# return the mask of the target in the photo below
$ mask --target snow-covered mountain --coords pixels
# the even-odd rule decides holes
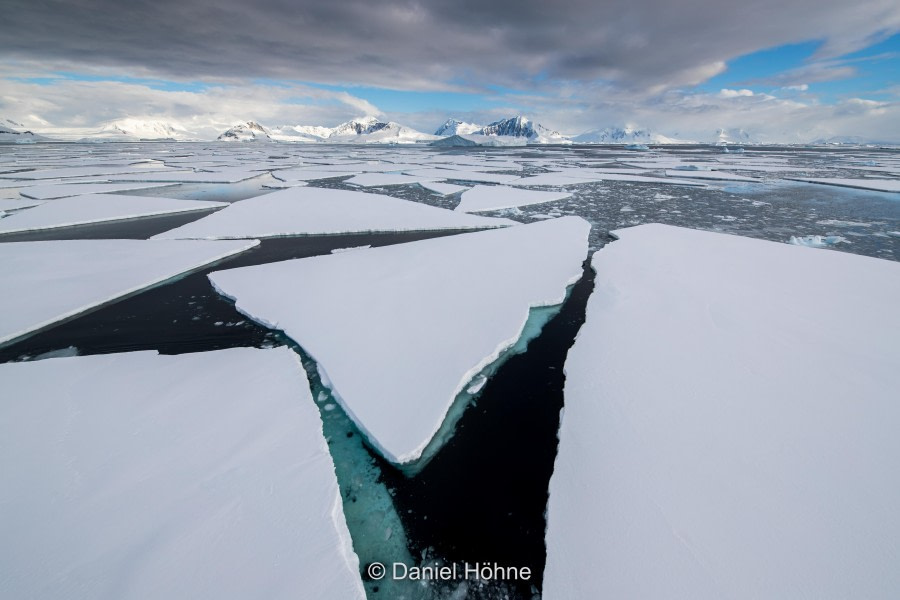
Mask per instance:
[[[34,133],[30,131],[20,131],[0,124],[0,143],[14,143],[21,144],[34,143],[40,141],[48,141],[48,138]],[[8,119],[4,121],[21,127],[22,125]]]
[[[691,143],[686,141],[676,139],[658,133],[654,133],[648,129],[641,129],[628,126],[624,127],[609,127],[588,131],[572,138],[573,143],[586,144],[666,144]]]
[[[436,137],[390,121],[386,122],[370,116],[364,118],[352,120],[334,127],[326,142],[349,143],[415,143],[421,141],[430,141],[436,139]]]
[[[483,128],[483,126],[471,123],[464,122],[454,118],[450,118],[436,130],[434,135],[442,137],[457,135],[471,134]]]
[[[120,138],[130,140],[182,140],[194,138],[184,127],[179,124],[167,121],[135,118],[127,118],[109,122],[102,125],[99,131],[88,137],[105,138]]]
[[[281,126],[270,130],[256,122],[250,121],[235,126],[220,135],[217,139],[221,141],[260,141],[313,142],[342,143],[415,143],[421,141],[430,141],[438,138],[392,122],[386,122],[370,116],[349,121],[332,128],[317,126]]]
[[[494,122],[474,132],[473,134],[489,136],[506,136],[527,139],[528,143],[535,144],[550,144],[571,143],[571,139],[531,121],[522,115]]]
[[[217,137],[218,141],[240,142],[259,141],[273,141],[269,132],[265,127],[254,121],[249,121],[233,126],[224,132]]]
[[[727,129],[719,128],[716,131],[712,142],[720,145],[729,144],[749,144],[760,143],[756,138],[744,129],[736,128]]]

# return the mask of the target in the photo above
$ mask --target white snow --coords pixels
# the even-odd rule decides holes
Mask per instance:
[[[434,178],[416,176],[393,173],[364,173],[353,177],[345,181],[345,183],[366,187],[374,187],[398,185],[405,185],[418,184],[424,182],[432,181]]]
[[[464,215],[447,210],[378,194],[345,190],[300,187],[283,190],[237,202],[212,215],[158,235],[152,239],[177,239],[182,238],[205,239],[249,238],[389,231],[458,230],[500,227],[517,224],[511,220]]]
[[[567,173],[544,173],[528,177],[524,177],[511,184],[515,186],[568,186],[602,181],[604,177],[603,175],[594,174],[589,171],[585,170],[580,174],[576,175]]]
[[[177,213],[209,210],[228,206],[228,203],[106,194],[89,194],[87,195],[69,197],[47,202],[39,206],[12,215],[0,222],[0,234],[32,230],[56,228],[91,223]]]
[[[889,192],[900,192],[900,179],[860,179],[838,178],[787,178],[792,180],[818,184],[871,190]]]
[[[405,171],[405,173],[426,179],[437,180],[443,180],[447,179],[454,180],[504,184],[508,184],[514,182],[519,181],[520,177],[515,175],[496,173],[487,173],[479,171],[473,168],[467,169],[452,169],[448,167],[446,168],[433,168],[413,169]],[[493,167],[500,170],[503,166]]]
[[[233,168],[223,168],[216,171],[178,172],[144,173],[137,173],[126,175],[115,175],[107,177],[110,181],[155,182],[184,183],[235,183],[262,175],[257,171],[252,171],[243,167],[235,167]]]
[[[0,262],[3,266],[3,275],[0,279],[0,345],[65,319],[126,296],[258,245],[258,240],[212,242],[196,241],[85,240],[11,242],[0,244]]]
[[[25,199],[0,199],[0,210],[9,211],[14,211],[38,206],[44,203],[44,201]]]
[[[729,181],[735,181],[754,182],[761,181],[757,178],[750,177],[719,171],[695,170],[680,169],[676,168],[671,170],[666,170],[665,174],[669,177],[678,177],[692,179],[720,180]]]
[[[474,376],[516,342],[523,330],[531,307],[560,304],[565,298],[566,287],[581,276],[590,225],[580,218],[569,217],[533,224],[210,273],[215,289],[236,300],[238,309],[258,321],[282,329],[314,357],[346,411],[366,435],[370,443],[393,463],[415,462],[440,427],[457,394],[466,388]]]
[[[602,177],[603,181],[618,181],[640,183],[655,183],[675,185],[698,186],[702,187],[707,185],[701,182],[682,179],[655,177],[651,176],[635,175],[616,173],[604,173]]]
[[[166,183],[77,183],[75,184],[41,185],[25,188],[19,193],[24,197],[42,200],[48,200],[80,195],[104,193],[166,187]]]
[[[420,181],[419,185],[424,188],[437,194],[444,196],[451,195],[470,188],[453,184],[430,182],[432,181]]]
[[[168,356],[147,352],[54,359],[0,365],[0,386],[6,393],[0,408],[0,466],[5,478],[0,490],[0,526],[5,542],[0,553],[0,595],[5,598],[132,599],[185,598],[290,598],[365,599],[346,524],[334,468],[302,366],[290,350],[239,348],[214,352]]]
[[[586,322],[568,356],[560,443],[549,492],[544,598],[892,598],[900,587],[900,570],[896,569],[900,531],[900,410],[897,341],[900,337],[900,263],[660,225],[645,225],[615,232],[620,238],[593,255],[597,284],[588,304]]]
[[[550,192],[520,189],[504,186],[489,186],[477,185],[462,194],[460,203],[455,210],[459,212],[478,212],[538,204],[560,200],[571,196],[571,193],[563,192]]]

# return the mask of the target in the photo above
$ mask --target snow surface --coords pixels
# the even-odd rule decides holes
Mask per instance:
[[[215,289],[236,300],[237,309],[260,322],[283,330],[314,357],[345,410],[377,450],[394,463],[415,462],[440,427],[455,398],[478,372],[496,359],[520,337],[532,307],[559,304],[564,300],[567,286],[579,278],[587,250],[588,222],[574,216],[534,224],[210,273]]]
[[[900,192],[900,179],[861,179],[839,178],[787,178],[797,181],[843,187],[855,188],[888,192]]]
[[[7,395],[0,407],[0,465],[5,481],[0,488],[0,528],[6,541],[0,553],[0,596],[7,598],[310,598],[349,599],[365,597],[344,516],[335,470],[302,366],[291,350],[237,348],[213,352],[168,356],[147,352],[53,359],[0,365],[0,385]]]
[[[456,230],[479,229],[517,225],[515,221],[459,214],[448,210],[383,195],[346,190],[301,187],[283,190],[237,202],[214,214],[158,235],[151,239],[229,239],[394,231]]]
[[[258,240],[213,242],[199,241],[92,240],[67,240],[63,241],[11,242],[0,244],[0,262],[3,266],[3,275],[0,279],[0,345],[91,309],[113,301],[258,245]]]
[[[697,186],[705,186],[706,184],[696,181],[690,181],[685,179],[665,178],[649,176],[614,173],[604,173],[601,178],[605,181],[618,181],[640,183],[656,183],[676,185]]]
[[[228,203],[106,194],[88,194],[88,195],[69,197],[47,202],[39,206],[12,215],[0,222],[0,234],[42,229],[49,229],[83,224],[167,214],[209,210],[228,206]]]
[[[559,451],[550,485],[543,598],[894,598],[900,588],[900,571],[896,568],[900,536],[900,410],[897,341],[900,337],[900,263],[662,225],[645,225],[615,232],[621,238],[594,254],[596,288],[588,303],[586,322],[568,356]]]
[[[563,192],[550,192],[520,189],[504,186],[489,186],[477,185],[462,194],[460,203],[455,210],[459,212],[478,212],[538,204],[560,200],[571,196],[571,193]]]
[[[673,177],[679,177],[693,179],[719,180],[730,181],[756,182],[761,181],[757,178],[749,177],[720,171],[702,170],[696,170],[677,168],[665,172],[666,176]]]
[[[453,184],[440,183],[429,181],[420,181],[419,185],[424,188],[437,194],[444,196],[451,195],[469,189],[467,186],[461,186]]]
[[[140,190],[162,187],[166,187],[167,183],[138,183],[82,183],[32,186],[21,190],[20,195],[29,198],[44,200],[48,200],[80,195],[106,193],[123,191]]]
[[[376,187],[398,185],[408,185],[431,181],[435,178],[422,177],[393,173],[364,173],[353,177],[345,181],[345,183],[366,187]]]

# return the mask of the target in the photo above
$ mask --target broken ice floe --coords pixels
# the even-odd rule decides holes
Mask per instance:
[[[0,385],[7,395],[0,409],[0,460],[5,483],[0,488],[0,527],[8,541],[16,540],[16,549],[3,558],[1,590],[6,597],[229,598],[270,597],[365,598],[343,510],[334,467],[303,369],[292,351],[243,348],[168,357],[147,352],[56,359],[0,365]]]
[[[210,273],[215,288],[236,301],[237,309],[264,324],[282,329],[307,351],[327,375],[334,395],[376,449],[395,464],[415,462],[438,431],[457,395],[471,385],[470,381],[518,341],[532,308],[562,303],[568,286],[581,276],[590,225],[580,218],[569,217],[527,225]]]
[[[256,246],[257,240],[212,242],[187,240],[169,241],[118,240],[70,240],[66,241],[13,242],[0,244],[0,262],[4,269],[0,284],[0,346],[53,324]]]
[[[897,341],[900,337],[900,264],[842,253],[809,252],[784,244],[659,225],[646,225],[614,232],[620,238],[593,255],[597,286],[588,303],[586,322],[568,356],[559,451],[550,483],[543,599],[615,597],[751,598],[756,597],[887,598],[900,588],[894,550],[900,535],[900,416]]]
[[[132,196],[108,194],[89,194],[63,198],[47,202],[25,211],[12,215],[0,222],[0,234],[64,227],[85,224],[187,212],[206,211],[227,206],[227,203],[206,201],[178,200],[166,198]]]
[[[455,210],[459,212],[478,212],[489,211],[556,201],[570,197],[572,193],[562,192],[550,192],[518,189],[513,187],[477,185],[471,189],[463,193],[459,204]]]
[[[135,182],[131,183],[81,183],[41,185],[25,188],[19,193],[24,197],[42,200],[48,200],[81,195],[106,193],[149,189],[161,187],[166,187],[171,184],[163,183],[142,183]]]
[[[887,192],[900,192],[900,179],[860,179],[838,178],[787,178],[796,181],[818,184],[878,191]]]
[[[791,236],[788,243],[792,245],[809,247],[814,248],[827,248],[842,243],[849,243],[848,239],[842,236],[832,235],[833,236],[811,235],[806,236]]]
[[[279,191],[237,202],[212,215],[158,235],[152,239],[174,239],[178,238],[211,239],[260,238],[299,235],[316,235],[373,232],[482,229],[515,225],[515,221],[469,215],[382,195],[346,190],[303,187]]]

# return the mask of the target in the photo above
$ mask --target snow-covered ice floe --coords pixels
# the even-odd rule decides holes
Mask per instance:
[[[521,189],[499,185],[493,186],[477,185],[462,194],[460,202],[455,210],[459,212],[480,212],[538,204],[560,200],[571,196],[573,194],[566,192],[552,192]]]
[[[216,272],[209,276],[217,291],[236,300],[237,309],[259,322],[281,329],[299,343],[316,361],[340,403],[374,447],[393,463],[409,463],[418,459],[441,426],[457,395],[472,385],[471,380],[519,340],[533,307],[558,305],[566,298],[567,286],[579,279],[587,252],[588,222],[575,216],[527,225]]]
[[[127,182],[123,183],[80,183],[58,184],[38,185],[22,189],[20,195],[24,197],[42,200],[48,200],[80,195],[151,189],[171,186],[167,183],[152,183]]]
[[[170,356],[141,352],[0,364],[0,385],[5,397],[0,406],[0,464],[5,482],[0,488],[0,527],[5,541],[0,570],[0,596],[7,598],[276,598],[365,598],[356,558],[345,522],[337,479],[305,373],[296,355],[286,348],[267,350],[239,348],[213,352]]]
[[[838,178],[786,178],[796,181],[818,184],[878,191],[887,192],[900,192],[900,179],[860,179]]]
[[[665,175],[671,177],[678,177],[692,179],[700,179],[726,181],[737,181],[752,182],[761,181],[757,178],[749,177],[720,171],[706,170],[697,170],[683,169],[675,168],[677,169],[666,170]]]
[[[0,346],[58,322],[251,248],[259,244],[258,240],[209,242],[184,240],[172,241],[117,240],[67,240],[63,241],[11,242],[0,244],[0,262],[3,266],[3,275],[0,279]]]
[[[383,195],[346,190],[302,187],[283,190],[237,202],[212,215],[158,235],[152,239],[174,239],[178,238],[211,239],[261,238],[300,235],[316,235],[373,232],[482,229],[517,225],[511,220],[466,215],[443,209]]]
[[[418,185],[434,193],[444,196],[451,195],[469,189],[469,187],[452,184],[442,183],[427,181],[420,181]]]
[[[188,212],[205,211],[228,206],[227,203],[217,202],[106,194],[90,194],[63,198],[46,202],[31,209],[14,214],[0,222],[0,234],[64,227],[84,224]]]
[[[550,484],[543,597],[547,600],[579,598],[890,598],[900,589],[900,571],[896,568],[900,523],[900,409],[897,341],[900,337],[900,263],[837,252],[819,252],[784,244],[660,225],[645,225],[615,232],[619,239],[593,255],[597,286],[588,303],[586,320],[568,357],[559,450]]]

